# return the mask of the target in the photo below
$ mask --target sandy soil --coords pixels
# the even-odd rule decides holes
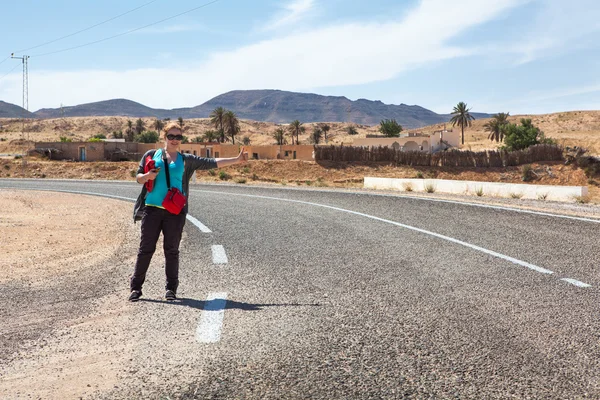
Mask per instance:
[[[119,367],[131,351],[119,336],[106,330],[123,325],[131,315],[123,298],[127,291],[115,289],[126,287],[122,273],[115,270],[115,266],[133,265],[134,246],[139,239],[138,230],[125,215],[130,216],[132,204],[89,196],[44,192],[1,190],[0,229],[2,236],[0,243],[0,288],[2,331],[0,338],[0,398],[32,398],[55,399],[76,398],[112,388],[118,380]],[[90,282],[98,282],[95,288]]]

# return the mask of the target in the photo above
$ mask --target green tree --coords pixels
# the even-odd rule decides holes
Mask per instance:
[[[206,142],[217,142],[220,136],[220,133],[214,130],[209,130],[205,132],[203,138]]]
[[[385,119],[380,122],[379,132],[383,134],[384,136],[389,137],[399,137],[400,133],[403,129],[401,125],[397,123],[396,119]]]
[[[154,122],[153,126],[156,131],[156,132],[160,132],[164,127],[165,125],[164,121],[160,120],[161,119],[156,119]]]
[[[222,107],[218,107],[213,110],[209,116],[211,119],[211,123],[219,133],[221,138],[221,142],[225,142],[224,121],[224,116],[227,111]]]
[[[136,121],[135,128],[135,134],[140,136],[145,129],[145,125],[142,119],[140,118]]]
[[[298,120],[295,120],[290,123],[289,128],[288,128],[292,136],[292,145],[294,145],[294,135],[296,136],[296,142],[295,144],[299,144],[299,135],[300,133],[305,131],[305,128],[302,123]]]
[[[324,136],[325,141],[326,145],[328,142],[328,138],[327,134],[331,128],[330,125],[326,124],[322,124],[321,123],[320,128]]]
[[[488,137],[491,141],[502,142],[504,138],[504,128],[508,123],[508,119],[509,113],[499,113],[494,115],[490,120],[484,124],[484,130],[490,133]]]
[[[145,131],[136,137],[136,142],[143,143],[156,143],[160,140],[159,138],[159,134],[155,131]]]
[[[251,141],[250,137],[246,136],[244,136],[243,139],[243,143],[245,146],[249,146],[251,143]]]
[[[127,127],[125,133],[127,142],[133,142],[134,136],[133,123],[131,120],[127,120]]]
[[[318,126],[314,126],[313,131],[310,136],[310,139],[313,144],[319,144],[322,138],[323,134],[322,127],[320,127],[317,125]]]
[[[232,144],[235,144],[235,136],[240,133],[241,130],[239,121],[237,117],[233,111],[228,110],[225,114],[223,122],[224,124],[224,129],[227,135],[231,137],[232,141]]]
[[[357,129],[353,126],[349,126],[346,128],[346,132],[350,135],[357,135],[358,133]]]
[[[277,146],[278,145],[282,145],[287,144],[285,133],[284,129],[282,127],[278,127],[275,131],[273,135],[273,137],[276,141]]]
[[[452,122],[452,127],[458,124],[461,128],[462,136],[462,144],[464,144],[464,132],[465,126],[471,126],[471,120],[476,119],[469,113],[470,109],[467,108],[467,104],[463,102],[459,102],[453,109],[452,113],[453,117],[449,120]]]
[[[545,137],[544,133],[537,127],[533,125],[531,119],[522,118],[520,121],[521,125],[512,124],[508,124],[503,128],[505,139],[505,148],[510,151],[521,150],[533,145],[540,144],[555,144],[554,140]]]
[[[184,124],[184,121],[182,117],[178,117],[178,124],[180,128],[180,129],[183,133]]]

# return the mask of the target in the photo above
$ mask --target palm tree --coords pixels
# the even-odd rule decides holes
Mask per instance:
[[[178,123],[181,130],[183,133],[184,121],[182,117],[178,117]]]
[[[313,144],[319,144],[321,140],[323,132],[322,129],[323,128],[318,126],[314,126],[313,131],[310,137],[311,140]]]
[[[457,123],[461,127],[462,137],[462,143],[464,146],[464,130],[465,126],[471,126],[471,120],[476,119],[469,113],[470,109],[467,108],[467,104],[463,102],[459,102],[453,109],[453,112],[451,113],[453,116],[450,121],[454,127]]]
[[[126,138],[128,142],[133,142],[134,136],[133,123],[131,120],[127,120],[127,128],[125,134],[126,132]]]
[[[136,134],[139,135],[144,131],[145,127],[145,125],[142,119],[140,118],[136,121],[135,130]]]
[[[273,135],[277,142],[277,145],[282,145],[286,144],[286,141],[284,129],[280,127],[278,127],[275,131]]]
[[[235,136],[240,133],[241,128],[240,127],[239,121],[237,117],[233,111],[228,110],[225,114],[223,122],[224,124],[224,129],[229,136],[230,136],[232,140],[232,144],[235,144]]]
[[[331,128],[328,124],[321,124],[320,128],[324,135],[325,141],[326,145],[328,141],[327,133]]]
[[[204,133],[204,140],[207,142],[216,142],[220,136],[220,133],[216,131],[212,130],[209,130]]]
[[[292,145],[294,144],[293,139],[295,134],[296,138],[296,144],[299,144],[299,136],[300,132],[304,132],[305,128],[302,123],[298,120],[293,120],[289,126],[289,130],[292,136]]]
[[[221,142],[225,142],[224,123],[224,117],[226,110],[222,107],[218,107],[213,110],[209,116],[211,119],[211,124],[213,124],[215,128],[219,133],[221,138]]]
[[[154,129],[158,132],[160,133],[160,132],[164,127],[164,123],[162,120],[158,119],[156,119],[153,125]]]
[[[502,142],[504,138],[504,128],[508,123],[509,113],[499,113],[494,115],[493,115],[491,120],[484,124],[484,131],[490,132],[488,137],[491,141]]]

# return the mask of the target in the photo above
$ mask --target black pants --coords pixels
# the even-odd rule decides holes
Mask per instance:
[[[162,231],[164,239],[163,245],[165,257],[166,290],[172,290],[176,292],[178,287],[179,255],[179,246],[186,219],[186,215],[182,213],[178,215],[172,214],[166,210],[156,207],[146,206],[141,223],[141,240],[134,272],[130,280],[130,289],[141,291],[151,259],[155,251],[157,242]]]

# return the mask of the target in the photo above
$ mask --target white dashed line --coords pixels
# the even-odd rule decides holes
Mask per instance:
[[[207,298],[205,306],[198,326],[196,332],[196,340],[201,343],[217,343],[220,339],[226,303],[227,293],[222,292],[220,293],[211,293]]]
[[[228,263],[228,259],[223,246],[221,245],[212,245],[212,253],[213,263],[216,264],[226,264]]]
[[[187,214],[186,219],[199,228],[201,232],[206,233],[212,233],[212,231],[198,220],[189,214]]]
[[[562,278],[561,280],[569,283],[574,285],[578,287],[585,288],[591,287],[591,285],[585,283],[574,279],[568,278]]]

